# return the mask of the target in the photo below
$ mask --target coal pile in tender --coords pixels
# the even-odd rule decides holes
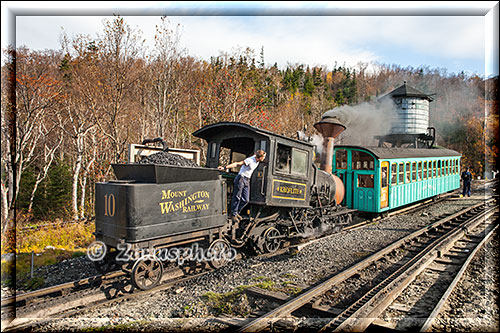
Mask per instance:
[[[159,152],[143,158],[137,163],[142,164],[154,164],[163,165],[180,166],[195,167],[199,167],[195,162],[191,160],[179,155],[166,152]]]

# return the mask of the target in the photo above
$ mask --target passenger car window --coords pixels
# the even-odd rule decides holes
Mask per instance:
[[[345,150],[337,150],[335,154],[336,156],[336,169],[347,169],[347,151]]]
[[[397,183],[397,165],[396,163],[392,163],[391,166],[391,185],[396,185]]]
[[[374,168],[374,158],[369,154],[365,152],[359,151],[352,151],[352,169],[361,170],[373,170]]]
[[[358,175],[358,187],[367,188],[373,188],[374,186],[374,176],[372,175]]]
[[[410,181],[410,162],[407,162],[406,165],[406,172],[405,183],[409,183]]]
[[[416,162],[412,162],[412,182],[415,182],[416,180],[417,171],[416,170]]]
[[[399,184],[403,184],[404,182],[404,165],[403,163],[399,163],[399,173],[398,182]]]
[[[387,187],[388,185],[388,167],[385,166],[381,168],[381,187]]]

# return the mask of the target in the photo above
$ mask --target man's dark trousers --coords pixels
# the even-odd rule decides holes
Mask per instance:
[[[463,184],[463,196],[467,195],[466,194],[470,197],[471,193],[471,182],[469,181],[464,181]]]
[[[231,216],[235,216],[240,213],[240,212],[249,201],[249,195],[250,179],[241,175],[237,175],[234,180],[233,195],[231,205]]]

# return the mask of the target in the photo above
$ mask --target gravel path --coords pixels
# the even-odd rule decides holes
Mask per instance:
[[[295,255],[285,254],[267,258],[252,257],[233,262],[223,268],[177,286],[173,289],[161,291],[145,297],[92,310],[86,310],[80,313],[77,318],[64,319],[39,327],[39,331],[62,330],[77,330],[104,326],[108,328],[115,327],[132,331],[140,329],[147,331],[158,329],[208,331],[216,331],[226,327],[213,320],[223,309],[235,316],[245,316],[251,309],[245,294],[233,292],[250,285],[261,284],[283,291],[298,291],[302,288],[318,282],[325,277],[348,267],[395,241],[428,224],[435,217],[454,212],[479,202],[479,197],[439,203],[424,211],[408,215],[388,218],[381,222],[376,222],[362,229],[342,232],[310,244]],[[225,298],[220,297],[225,294]]]

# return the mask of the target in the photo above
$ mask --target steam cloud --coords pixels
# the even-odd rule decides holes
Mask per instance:
[[[376,103],[365,103],[354,106],[344,106],[330,110],[324,113],[322,117],[334,117],[338,118],[340,122],[346,126],[346,130],[339,135],[336,140],[336,144],[358,145],[369,146],[378,144],[378,140],[374,139],[374,136],[385,135],[390,132],[393,122],[398,116],[394,102],[390,99],[386,99]],[[318,148],[322,146],[319,143]]]

